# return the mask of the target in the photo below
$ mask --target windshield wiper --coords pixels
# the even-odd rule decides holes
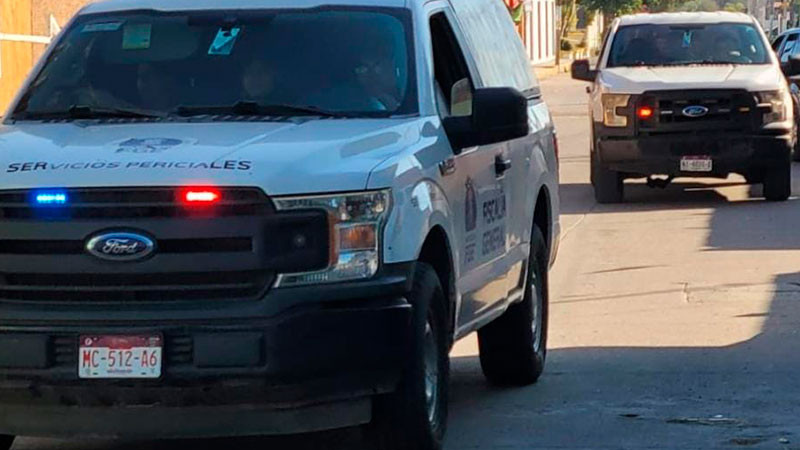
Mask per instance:
[[[74,119],[120,118],[164,118],[169,115],[163,112],[120,107],[97,107],[86,105],[72,105],[66,110],[38,111],[25,111],[15,114],[13,118],[18,119],[59,119],[63,118]]]
[[[176,109],[175,114],[182,116],[214,115],[229,114],[245,116],[309,116],[332,117],[350,117],[351,115],[346,113],[327,110],[313,106],[281,104],[273,104],[263,105],[256,102],[248,101],[240,101],[232,105],[212,106],[180,106]]]

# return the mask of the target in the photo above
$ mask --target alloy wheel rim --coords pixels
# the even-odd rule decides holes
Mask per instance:
[[[423,351],[424,355],[425,399],[429,423],[435,424],[437,420],[437,406],[439,391],[438,347],[436,344],[436,339],[433,328],[429,319],[426,323],[424,337],[424,347]]]
[[[542,340],[542,330],[543,326],[542,321],[542,298],[538,287],[539,283],[539,279],[534,268],[531,272],[531,276],[529,285],[532,307],[532,321],[531,325],[534,351],[539,352]]]

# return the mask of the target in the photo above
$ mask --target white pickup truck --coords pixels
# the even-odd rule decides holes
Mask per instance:
[[[587,60],[573,62],[573,77],[592,83],[589,105],[592,136],[590,149],[592,182],[597,200],[602,203],[621,202],[624,198],[624,179],[647,178],[651,186],[664,186],[676,177],[726,177],[731,173],[741,174],[751,183],[763,184],[763,196],[772,201],[784,201],[791,195],[791,158],[796,136],[792,102],[787,82],[759,24],[753,17],[740,13],[717,12],[713,13],[668,13],[625,16],[615,20],[609,30],[597,65],[592,68]]]

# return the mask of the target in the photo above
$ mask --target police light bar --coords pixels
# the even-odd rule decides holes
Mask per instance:
[[[66,192],[60,191],[42,191],[36,193],[34,198],[37,205],[63,205],[67,203],[68,197]]]
[[[184,201],[189,204],[210,204],[218,202],[221,196],[219,191],[214,189],[189,189],[184,191],[183,198]]]

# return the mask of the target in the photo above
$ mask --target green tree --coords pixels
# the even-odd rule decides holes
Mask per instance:
[[[730,2],[724,5],[723,10],[731,12],[746,12],[746,5],[743,3],[736,1],[732,2]]]
[[[680,11],[698,12],[699,11],[711,12],[720,10],[719,6],[715,0],[691,0],[684,3],[679,8]]]
[[[661,12],[669,12],[678,10],[685,0],[646,0],[645,4],[648,10],[649,11],[654,13]]]
[[[641,11],[643,4],[643,0],[580,0],[581,5],[592,11],[600,11],[608,18]]]

